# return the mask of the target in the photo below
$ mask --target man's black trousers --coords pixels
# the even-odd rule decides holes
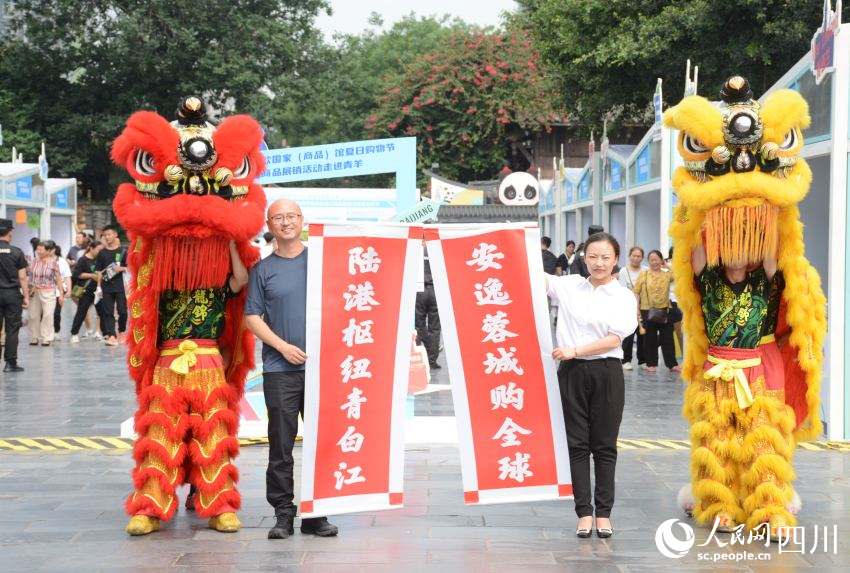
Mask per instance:
[[[102,300],[100,306],[102,326],[102,330],[104,337],[115,336],[117,335],[115,328],[115,313],[117,308],[118,318],[118,328],[119,332],[125,332],[127,323],[127,304],[125,291],[111,292],[104,291]]]
[[[423,292],[418,292],[416,296],[415,309],[415,325],[419,342],[425,346],[429,361],[432,365],[438,360],[441,331],[441,327],[434,288],[432,284],[426,284]]]
[[[18,342],[19,332],[22,321],[22,307],[23,297],[19,288],[5,288],[0,290],[0,312],[5,330],[5,343],[4,358],[6,362],[17,363]]]
[[[264,372],[263,388],[268,417],[269,461],[266,474],[266,495],[268,503],[274,508],[276,516],[296,516],[298,507],[293,503],[294,495],[294,482],[293,473],[294,467],[293,448],[298,428],[298,415],[303,415],[304,405],[305,377],[304,370],[295,372]]]
[[[615,495],[615,469],[617,457],[617,441],[624,405],[624,380],[621,360],[614,358],[593,360],[576,359],[562,362],[558,371],[558,376],[567,435],[576,514],[581,517],[594,515],[594,503],[596,517],[610,517]],[[594,460],[595,490],[591,500],[590,455]]]

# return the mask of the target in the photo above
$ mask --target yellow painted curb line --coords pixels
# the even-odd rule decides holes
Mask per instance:
[[[132,450],[134,439],[111,436],[91,436],[87,437],[20,437],[0,438],[0,453],[9,452],[56,452],[94,450]],[[619,439],[618,449],[626,451],[634,450],[653,451],[690,450],[690,440],[671,440]],[[797,447],[810,451],[825,451],[850,452],[850,442],[826,441],[801,442]],[[268,444],[268,438],[244,438],[239,440],[241,447],[257,446],[264,446]]]

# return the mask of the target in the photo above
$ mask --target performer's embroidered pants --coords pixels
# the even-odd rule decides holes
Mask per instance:
[[[794,494],[790,483],[795,478],[791,462],[794,445],[792,435],[795,424],[794,412],[785,405],[783,368],[778,348],[772,341],[754,349],[739,349],[710,346],[703,380],[691,384],[687,391],[686,402],[692,420],[691,435],[692,446],[691,469],[693,491],[696,501],[694,516],[699,523],[710,525],[718,513],[726,513],[737,523],[745,523],[750,530],[774,517],[783,518],[790,527],[797,522],[785,508]]]
[[[594,515],[594,501],[596,517],[609,518],[614,503],[615,481],[615,470],[617,455],[617,441],[624,405],[624,379],[621,361],[615,358],[593,360],[577,359],[561,362],[558,372],[558,376],[568,442],[576,514],[581,517]],[[590,458],[592,453],[594,463],[595,485],[594,495],[591,501]]]
[[[303,416],[305,384],[305,371],[294,372],[263,372],[263,390],[268,414],[269,461],[266,474],[266,494],[268,503],[273,507],[277,516],[296,517],[297,509],[294,503],[294,483],[293,474],[294,468],[293,447],[297,434],[299,413]]]
[[[239,475],[231,460],[238,454],[238,411],[237,394],[227,385],[221,357],[214,340],[176,341],[163,342],[160,356],[154,370],[152,383],[139,394],[140,408],[136,415],[136,429],[139,435],[134,448],[134,455],[137,465],[133,473],[135,492],[127,499],[126,507],[129,514],[141,514],[167,519],[172,516],[178,504],[175,489],[179,484],[189,482],[198,489],[194,504],[199,515],[209,517],[237,510],[240,506],[240,497],[235,485]],[[193,342],[197,345],[196,350],[187,352],[182,349]]]

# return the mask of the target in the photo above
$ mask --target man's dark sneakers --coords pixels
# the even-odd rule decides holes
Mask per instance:
[[[318,518],[308,518],[302,519],[301,528],[301,532],[304,534],[314,534],[321,537],[325,537],[336,536],[338,533],[338,527],[329,523],[326,517],[322,517]]]
[[[294,529],[293,524],[294,518],[291,516],[280,515],[276,517],[276,524],[268,531],[268,539],[285,539],[294,534]]]
[[[6,363],[3,369],[3,373],[16,372],[20,372],[24,371],[24,368],[19,366],[14,362],[6,362]]]
[[[441,369],[441,367],[438,363],[434,362],[435,363],[430,363],[430,369]]]

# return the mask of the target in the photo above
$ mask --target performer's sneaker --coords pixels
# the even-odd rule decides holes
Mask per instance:
[[[143,515],[134,515],[131,518],[126,528],[127,533],[134,536],[146,535],[159,530],[161,526],[160,519],[155,517]]]
[[[301,528],[301,533],[306,534],[313,534],[317,536],[324,537],[336,536],[338,533],[338,527],[329,523],[326,517],[322,517],[318,518],[310,518],[302,519]]]
[[[188,511],[195,511],[195,492],[190,492],[187,496],[185,502],[185,509]]]
[[[726,533],[733,532],[737,525],[734,519],[731,514],[723,512],[717,514],[716,519],[719,520],[717,526],[717,531]]]
[[[220,532],[236,532],[240,530],[242,523],[234,512],[226,512],[210,518],[208,522],[209,527]]]
[[[276,524],[268,531],[268,539],[285,539],[294,534],[294,530],[293,523],[294,519],[292,516],[278,515],[276,518]]]

